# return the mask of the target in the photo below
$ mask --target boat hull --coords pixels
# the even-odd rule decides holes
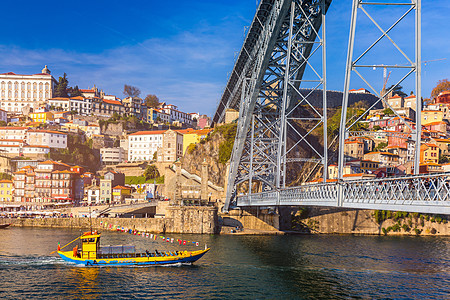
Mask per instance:
[[[148,256],[144,257],[122,258],[109,258],[87,259],[83,259],[78,257],[74,257],[72,251],[62,252],[64,251],[58,251],[59,256],[65,261],[81,265],[90,266],[121,266],[140,265],[144,266],[161,265],[170,265],[187,264],[191,264],[198,260],[206,253],[210,250],[209,248],[207,249],[198,251],[190,252],[184,252],[183,254],[175,256],[153,257]]]

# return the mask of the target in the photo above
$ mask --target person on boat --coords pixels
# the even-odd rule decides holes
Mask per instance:
[[[150,252],[148,250],[145,251],[147,256],[148,258],[150,256]]]

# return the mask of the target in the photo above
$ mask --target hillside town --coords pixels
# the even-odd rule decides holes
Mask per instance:
[[[416,126],[416,96],[412,94],[408,96],[402,96],[391,93],[384,108],[370,110],[366,118],[360,123],[363,130],[360,136],[349,137],[345,141],[344,153],[346,157],[346,163],[344,167],[344,177],[351,179],[396,176],[414,174],[413,164],[415,148],[415,143],[411,135]],[[426,174],[450,171],[449,149],[450,141],[450,118],[449,114],[450,102],[450,91],[443,91],[435,98],[423,103],[421,110],[422,142],[420,149],[420,174]],[[333,181],[337,176],[337,164],[328,165],[329,178]],[[365,89],[349,91],[354,93],[367,92]]]
[[[11,72],[0,74],[1,97],[0,108],[0,201],[0,210],[12,212],[23,203],[29,204],[28,209],[40,209],[60,207],[67,205],[89,205],[123,203],[132,200],[163,197],[157,189],[157,184],[164,180],[164,174],[159,174],[158,169],[148,176],[153,164],[158,164],[161,170],[165,165],[179,160],[190,146],[201,142],[211,133],[211,119],[205,114],[183,112],[178,106],[168,103],[156,101],[150,106],[142,99],[136,96],[121,99],[114,95],[108,95],[94,85],[92,88],[78,90],[80,95],[72,97],[57,97],[58,81],[52,75],[46,65],[39,74],[21,75]],[[143,176],[147,170],[147,178]]]
[[[1,99],[0,114],[0,209],[11,212],[19,209],[24,202],[29,210],[73,206],[107,205],[166,197],[170,194],[158,188],[158,184],[164,183],[164,170],[179,160],[197,144],[205,141],[212,132],[210,117],[204,114],[184,112],[176,105],[160,101],[154,96],[150,97],[152,101],[143,100],[133,93],[134,87],[125,85],[124,94],[129,95],[121,99],[115,95],[109,95],[95,86],[86,89],[68,88],[66,74],[57,81],[52,75],[46,65],[39,74],[21,75],[11,72],[0,74]],[[414,142],[411,135],[415,127],[417,109],[421,109],[422,141],[420,152],[420,174],[450,171],[450,91],[444,91],[435,97],[424,102],[422,108],[416,108],[416,95],[391,92],[383,108],[373,109],[359,122],[362,134],[345,139],[345,154],[344,179],[375,178],[413,174]],[[328,181],[336,181],[338,176],[337,164],[332,162],[328,167]],[[239,113],[228,109],[224,123],[234,123]],[[375,97],[365,89],[354,89],[349,92],[359,96]],[[61,97],[61,86],[65,79],[64,92],[71,89],[73,96]],[[303,184],[317,183],[323,179],[317,177]],[[192,197],[197,197],[201,191],[189,191]],[[213,187],[217,191],[223,188]]]

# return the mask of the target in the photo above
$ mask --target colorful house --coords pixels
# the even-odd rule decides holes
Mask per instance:
[[[54,119],[53,113],[51,112],[33,112],[35,113],[30,113],[29,116],[33,121],[33,122],[40,123],[47,123],[47,121],[53,121]]]
[[[420,150],[420,162],[422,163],[426,163],[430,162],[435,163],[437,164],[439,159],[439,147],[435,144],[425,143],[421,145]]]
[[[11,180],[0,180],[0,202],[10,202],[12,201],[13,187],[13,181]]]
[[[121,203],[124,202],[126,196],[130,196],[131,194],[131,187],[123,186],[118,185],[118,186],[113,187],[113,201]]]
[[[184,155],[187,148],[190,144],[196,144],[200,142],[201,140],[206,138],[212,130],[213,129],[209,129],[195,130],[191,128],[187,128],[189,129],[182,130],[178,130],[176,131],[182,134],[183,134],[183,155]]]
[[[439,110],[429,110],[425,111],[422,111],[421,114],[421,123],[422,125],[426,125],[430,123],[437,122],[441,122],[443,119],[443,112]]]

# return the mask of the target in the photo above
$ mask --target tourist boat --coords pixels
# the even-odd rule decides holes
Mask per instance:
[[[80,252],[77,245],[70,251],[62,251],[58,244],[57,252],[62,259],[66,261],[87,266],[103,266],[138,265],[176,265],[191,264],[199,259],[211,249],[205,246],[205,250],[193,251],[159,251],[151,252],[147,251],[143,253],[135,251],[135,246],[127,246],[123,245],[113,246],[100,246],[100,234],[96,231],[90,231],[85,233],[73,241],[66,245],[67,246],[80,238],[82,244]]]
[[[0,229],[2,229],[6,228],[12,224],[7,223],[5,224],[0,224]]]

